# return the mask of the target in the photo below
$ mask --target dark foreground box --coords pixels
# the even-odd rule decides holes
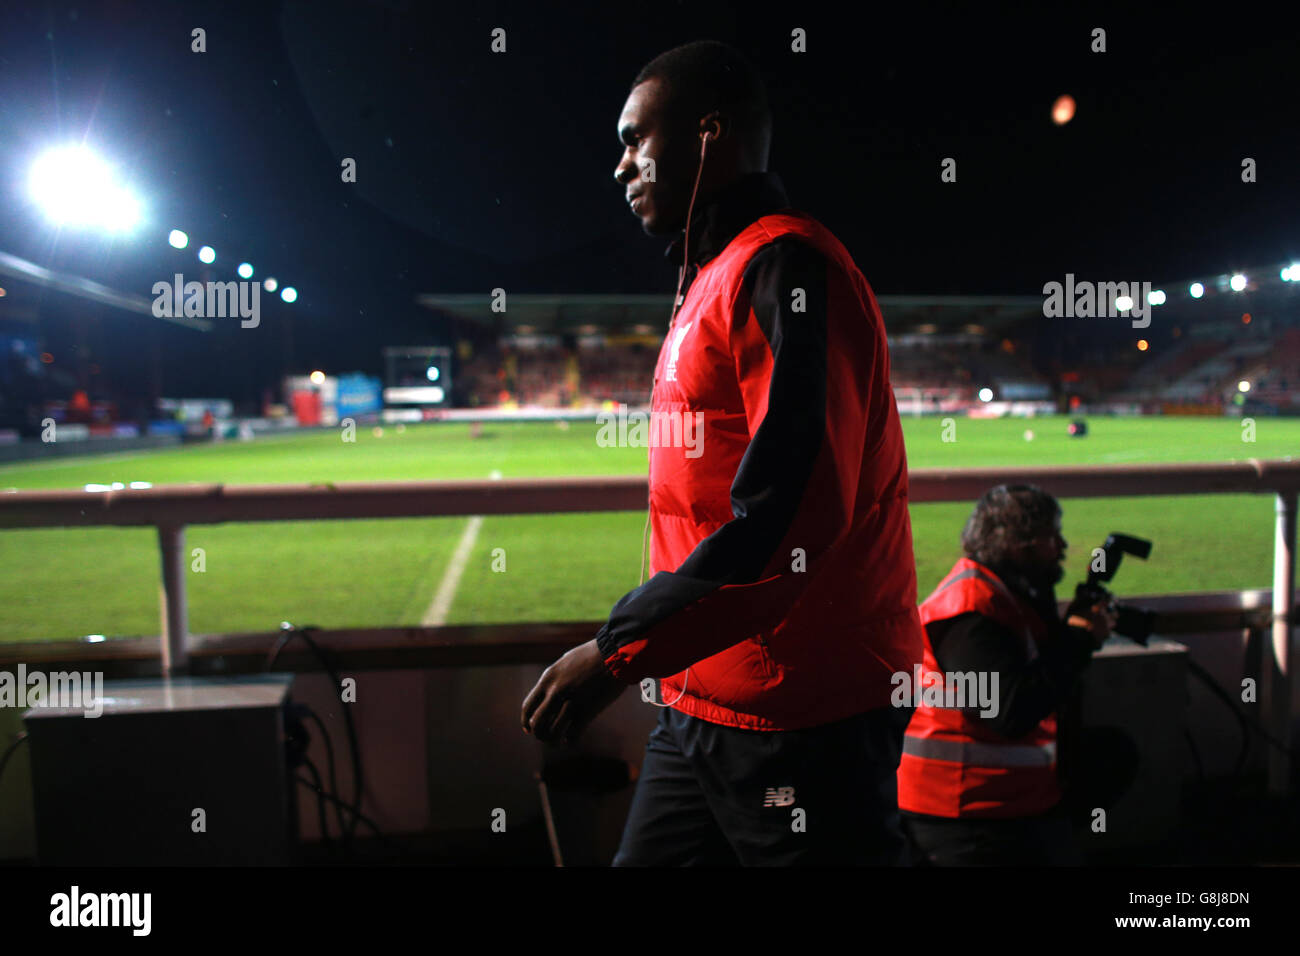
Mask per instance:
[[[36,707],[23,714],[31,749],[38,864],[58,866],[188,865],[276,865],[293,863],[297,815],[285,749],[285,711],[293,676],[270,674],[236,678],[190,678],[103,682],[102,715],[90,718],[81,709]]]

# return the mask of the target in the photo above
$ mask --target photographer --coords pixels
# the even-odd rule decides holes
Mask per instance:
[[[1093,653],[1107,638],[1116,621],[1113,602],[1069,606],[1065,621],[1059,620],[1054,588],[1064,573],[1061,563],[1068,545],[1060,531],[1061,511],[1054,497],[1030,485],[999,486],[988,491],[978,502],[962,533],[963,556],[919,609],[925,629],[924,672],[997,675],[995,707],[948,708],[926,705],[918,707],[908,728],[898,775],[898,798],[904,826],[924,865],[1036,865],[1077,863],[1058,779],[1057,718]]]

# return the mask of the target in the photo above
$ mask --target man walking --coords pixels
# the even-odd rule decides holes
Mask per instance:
[[[822,224],[790,207],[779,178],[767,170],[772,123],[762,82],[746,59],[724,44],[700,41],[661,54],[636,77],[618,123],[624,153],[614,173],[647,234],[675,239],[667,251],[679,268],[679,293],[655,373],[651,416],[702,415],[698,449],[650,441],[651,578],[619,600],[599,633],[548,668],[523,704],[522,725],[541,740],[572,739],[628,685],[658,678],[655,700],[664,708],[651,737],[615,865],[898,863],[904,844],[899,827],[895,778],[908,712],[890,707],[893,673],[910,671],[922,656],[904,443],[890,383],[886,335],[876,298],[847,251]]]

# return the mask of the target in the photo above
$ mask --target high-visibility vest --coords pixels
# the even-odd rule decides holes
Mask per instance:
[[[1061,800],[1057,773],[1057,724],[1055,714],[1049,714],[1027,736],[1011,739],[989,730],[977,712],[922,704],[918,706],[906,731],[898,775],[898,804],[902,811],[951,818],[1008,818],[1043,814]],[[1031,659],[1037,655],[1037,646],[1048,634],[1047,624],[1027,602],[1016,596],[994,572],[978,562],[962,557],[919,608],[923,625],[972,611],[990,617],[1022,638]],[[941,673],[927,632],[924,639],[922,674],[933,675]]]

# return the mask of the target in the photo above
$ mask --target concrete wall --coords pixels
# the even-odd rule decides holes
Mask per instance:
[[[539,665],[458,669],[369,671],[340,675],[357,679],[357,698],[352,707],[367,781],[363,809],[388,836],[491,828],[494,810],[505,810],[507,827],[537,823],[542,811],[534,775],[548,755],[576,753],[622,758],[639,768],[648,734],[660,714],[632,687],[590,727],[573,751],[541,744],[519,728],[521,701],[544,669]],[[1209,776],[1231,773],[1241,739],[1237,724],[1223,704],[1189,676],[1187,723]],[[0,781],[0,861],[34,857],[31,781],[27,749],[18,750]],[[1239,690],[1242,677],[1253,673],[1256,648],[1243,632],[1178,636],[1178,641],[1230,691]],[[330,730],[338,769],[340,798],[351,797],[351,774],[342,706],[324,674],[306,674],[296,677],[293,698],[315,710]],[[606,858],[613,852],[631,790],[562,816],[599,829],[596,840]],[[298,790],[300,833],[307,842],[320,838],[315,797],[304,788]],[[21,728],[21,714],[13,708],[0,710],[0,748]],[[325,745],[312,724],[310,756],[324,775],[327,767]],[[1251,748],[1249,768],[1262,769],[1264,753],[1258,745]],[[1196,776],[1193,762],[1180,754],[1183,779]],[[1148,714],[1143,720],[1159,720],[1159,714]]]
[[[658,711],[642,701],[638,688],[630,689],[593,723],[577,746],[571,749],[542,744],[520,729],[521,703],[544,669],[535,665],[448,670],[363,672],[355,675],[358,696],[353,711],[367,784],[362,809],[388,835],[414,834],[435,830],[490,830],[495,809],[505,810],[506,825],[538,823],[542,808],[534,772],[540,770],[547,753],[618,757],[639,767],[649,731],[658,718]],[[295,682],[294,699],[311,707],[329,727],[337,762],[340,792],[351,797],[351,772],[342,709],[325,675],[303,675]],[[319,828],[315,797],[303,788],[298,795],[303,839],[318,840]],[[313,739],[308,755],[324,774],[327,757],[323,741]]]

